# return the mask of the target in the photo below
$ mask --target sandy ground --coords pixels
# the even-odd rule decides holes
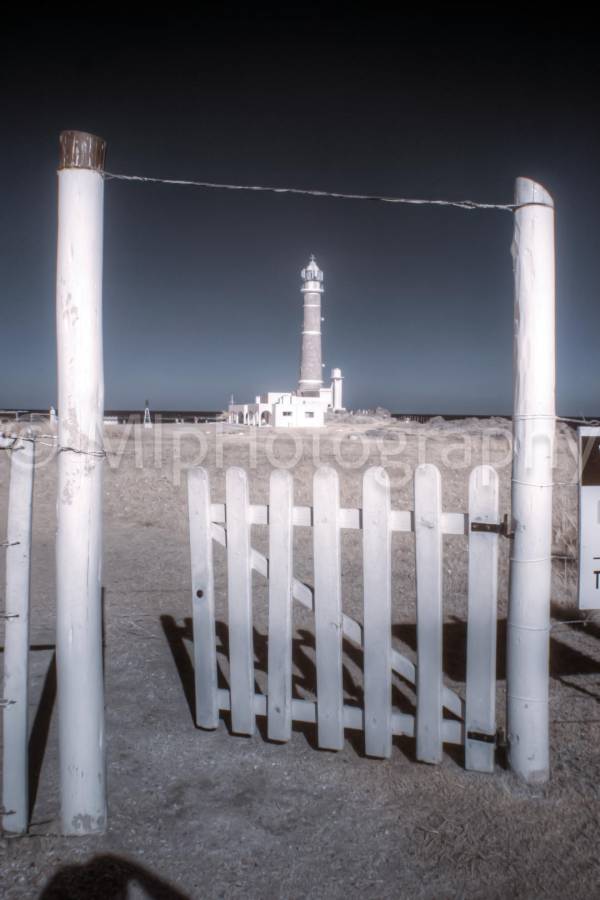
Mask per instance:
[[[1,894],[6,898],[179,897],[203,898],[592,897],[600,893],[600,714],[600,625],[567,624],[582,617],[575,608],[576,572],[576,449],[573,433],[561,428],[558,442],[555,503],[551,691],[552,778],[548,786],[526,787],[507,771],[501,750],[494,776],[466,773],[460,749],[449,746],[440,767],[415,763],[412,739],[397,739],[389,762],[364,758],[361,734],[349,732],[343,753],[317,751],[312,726],[298,726],[289,745],[269,743],[261,719],[255,738],[232,737],[225,721],[215,733],[195,729],[192,718],[191,607],[185,469],[201,462],[212,472],[213,500],[223,501],[225,467],[240,464],[251,472],[251,502],[266,503],[269,472],[276,461],[294,465],[297,504],[311,504],[311,476],[317,462],[334,464],[340,471],[343,506],[360,506],[361,475],[368,465],[384,463],[392,478],[394,508],[412,508],[412,471],[417,461],[435,462],[442,469],[444,509],[465,511],[469,470],[484,459],[497,466],[501,476],[501,511],[509,512],[510,428],[503,420],[427,426],[356,420],[319,433],[292,434],[210,426],[177,426],[149,431],[109,427],[105,485],[105,556],[106,702],[110,821],[106,835],[67,839],[59,836],[54,641],[55,463],[49,458],[36,474],[33,551],[31,745],[32,826],[29,837],[0,839]],[[447,682],[464,695],[467,538],[445,537],[445,673]],[[394,634],[398,646],[415,655],[413,536],[394,536]],[[301,697],[314,690],[313,637],[310,617],[300,610],[295,621],[295,688]],[[360,535],[348,531],[343,540],[344,609],[361,620]],[[498,723],[504,719],[504,653],[508,540],[501,541],[498,683]],[[255,576],[257,681],[263,689],[266,650],[265,581]],[[360,656],[347,644],[344,657],[347,701],[361,702]],[[220,649],[226,642],[224,554],[215,550]],[[298,528],[295,574],[312,581],[310,535]],[[0,523],[6,516],[8,459],[0,452]],[[398,680],[394,696],[410,709],[411,694]],[[265,548],[265,528],[256,525],[253,544]]]

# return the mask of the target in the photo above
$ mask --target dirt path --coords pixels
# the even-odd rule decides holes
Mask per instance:
[[[105,836],[67,840],[58,835],[57,730],[55,702],[53,536],[54,528],[54,465],[39,470],[36,485],[31,671],[32,761],[35,803],[30,837],[0,841],[1,892],[5,898],[178,897],[205,898],[596,897],[600,878],[600,627],[564,624],[579,615],[573,608],[575,566],[571,560],[557,561],[554,577],[551,692],[552,781],[544,787],[523,787],[504,769],[501,754],[493,777],[464,772],[461,751],[448,746],[442,765],[433,768],[414,762],[412,740],[397,739],[391,761],[365,759],[360,735],[349,732],[343,753],[317,751],[311,726],[298,727],[288,745],[268,743],[261,719],[255,738],[230,736],[225,722],[212,734],[193,726],[189,568],[185,495],[185,464],[200,462],[198,436],[178,440],[170,428],[158,453],[153,433],[142,434],[141,452],[130,435],[118,465],[107,465],[105,497],[105,562],[106,682],[110,825]],[[396,455],[383,452],[401,441],[391,425],[384,436],[351,437],[379,430],[368,423],[338,429],[321,438],[320,461],[333,461],[342,472],[343,504],[360,505],[360,479],[366,465],[383,460],[393,473],[394,507],[410,508],[412,484],[403,480],[401,465],[412,467],[419,457],[419,427],[405,427],[405,445]],[[219,437],[207,426],[201,429],[215,486],[214,500],[223,500],[223,465],[245,465],[252,470],[252,502],[266,502],[269,429],[259,434],[257,446],[246,430]],[[445,669],[448,682],[463,690],[466,554],[460,538],[447,538],[445,548]],[[474,435],[469,464],[455,469],[457,435],[441,430],[426,446],[427,459],[443,467],[445,509],[465,509],[467,471],[481,459],[482,427],[472,424],[461,433]],[[396,639],[414,651],[414,602],[409,543],[395,546],[394,613]],[[295,636],[296,688],[310,694],[314,681],[311,622],[298,613]],[[555,544],[571,557],[575,546],[575,492],[568,487],[556,501]],[[360,566],[350,537],[344,545],[344,608],[360,618]],[[303,437],[296,503],[311,503],[310,475],[315,464],[312,436]],[[256,579],[256,651],[260,670],[265,649],[264,583]],[[360,668],[345,654],[347,700],[360,699]],[[567,434],[561,438],[557,480],[568,481],[574,472]],[[507,548],[501,562],[500,642],[505,635]],[[298,539],[297,566],[310,577],[310,541]],[[7,460],[0,455],[0,517],[5,516]],[[504,661],[499,654],[498,719],[504,714]],[[284,434],[269,452],[281,459],[295,449]],[[501,509],[508,510],[508,467],[501,467]],[[504,437],[490,438],[492,463],[502,460]],[[224,600],[224,561],[217,555],[218,603]],[[225,619],[220,612],[219,636],[226,640]],[[115,428],[109,436],[118,445],[121,433]],[[265,538],[258,528],[256,546]]]

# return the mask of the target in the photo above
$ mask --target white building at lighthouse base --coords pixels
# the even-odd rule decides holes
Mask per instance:
[[[318,396],[311,397],[299,395],[291,392],[269,392],[256,398],[254,403],[239,404],[231,403],[228,408],[228,423],[233,424],[241,424],[259,426],[288,427],[323,427],[325,423],[325,413],[333,408],[333,393],[331,388],[320,388]]]

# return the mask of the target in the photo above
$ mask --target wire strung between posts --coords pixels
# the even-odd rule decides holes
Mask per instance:
[[[348,200],[357,200],[421,206],[426,205],[452,207],[469,210],[483,209],[513,212],[521,207],[531,205],[550,206],[544,203],[506,204],[483,203],[467,200],[450,201],[452,200],[409,198],[380,195],[334,192],[312,189],[218,183],[191,180],[173,179],[119,174],[104,172],[104,180],[118,180],[148,183],[156,183],[180,186],[191,186],[206,189],[215,189],[237,191],[265,192]]]
[[[0,446],[0,449],[8,452],[15,452],[24,449],[22,446],[18,446],[19,442],[26,442],[48,446],[54,446],[57,440],[56,435],[47,434],[31,435],[0,432],[0,439],[12,440],[11,446]]]
[[[587,619],[560,620],[556,620],[554,624],[551,627],[551,629],[557,628],[561,626],[564,626],[576,624],[581,624],[585,626],[592,624],[595,625],[598,621],[592,618]]]
[[[89,451],[69,446],[58,446],[56,443],[57,439],[55,435],[22,436],[17,434],[0,434],[1,437],[12,440],[13,444],[9,447],[0,447],[0,449],[8,450],[18,450],[23,448],[14,445],[21,440],[52,447],[56,446],[56,453],[68,452],[100,458],[104,458],[109,455],[108,451],[102,449]],[[51,440],[42,440],[47,438]]]

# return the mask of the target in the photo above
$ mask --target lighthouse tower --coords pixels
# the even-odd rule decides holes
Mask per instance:
[[[297,391],[270,391],[256,396],[254,403],[233,403],[233,395],[227,411],[229,424],[275,427],[300,428],[313,428],[324,427],[330,410],[337,412],[342,411],[342,371],[338,368],[331,369],[331,383],[324,387],[322,376],[321,317],[321,295],[323,291],[323,273],[317,265],[315,258],[311,256],[309,264],[302,270],[304,305],[300,377]]]
[[[323,284],[323,273],[319,268],[312,253],[309,264],[302,270],[301,275],[304,283],[301,289],[304,296],[304,313],[302,337],[302,350],[298,394],[307,397],[318,397],[322,384],[321,320],[321,295],[324,291]]]

